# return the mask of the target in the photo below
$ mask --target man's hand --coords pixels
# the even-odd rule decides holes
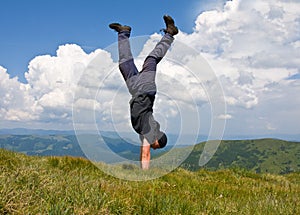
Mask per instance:
[[[150,165],[150,145],[146,139],[147,138],[144,138],[142,144],[140,154],[141,168],[145,170],[149,169]]]

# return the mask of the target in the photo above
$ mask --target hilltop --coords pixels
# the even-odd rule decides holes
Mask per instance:
[[[243,170],[223,170],[211,172],[206,170],[192,172],[179,168],[168,174],[155,180],[138,182],[120,180],[105,174],[98,169],[89,161],[83,158],[65,157],[29,156],[22,154],[0,149],[0,214],[168,214],[258,214],[300,214],[300,173],[294,173],[285,175],[257,174]],[[127,169],[133,173],[138,169]]]

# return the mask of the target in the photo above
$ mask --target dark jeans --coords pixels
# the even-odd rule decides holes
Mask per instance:
[[[155,78],[157,65],[165,55],[174,39],[170,34],[166,33],[151,52],[146,58],[143,65],[141,72],[138,71],[135,65],[130,46],[130,40],[129,42],[130,32],[124,32],[118,33],[118,38],[119,60],[119,68],[121,72],[123,77],[126,82],[129,92],[134,96],[138,94],[148,93],[149,94],[155,94],[156,92]]]

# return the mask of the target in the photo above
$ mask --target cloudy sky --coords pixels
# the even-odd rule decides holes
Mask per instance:
[[[140,1],[62,1],[13,0],[1,1],[0,26],[1,30],[0,43],[0,128],[14,128],[18,127],[69,130],[75,127],[92,129],[126,131],[133,132],[130,126],[128,111],[129,96],[117,66],[116,34],[106,26],[111,22],[120,22],[132,26],[132,44],[137,66],[141,67],[144,58],[162,36],[160,30],[164,25],[162,17],[165,13],[173,16],[180,30],[171,49],[159,66],[157,78],[158,93],[154,110],[156,117],[164,129],[171,133],[197,133],[206,135],[216,132],[216,136],[224,131],[225,136],[245,136],[264,135],[268,136],[287,135],[300,135],[300,99],[298,95],[300,91],[300,2],[296,0],[283,1],[273,0],[263,1],[259,0],[207,1],[163,1],[154,0],[148,3]]]

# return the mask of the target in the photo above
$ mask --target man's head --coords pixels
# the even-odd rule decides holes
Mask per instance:
[[[160,132],[157,140],[152,144],[151,143],[151,148],[155,149],[160,148],[164,148],[166,146],[167,142],[167,137],[165,133],[164,132]]]

